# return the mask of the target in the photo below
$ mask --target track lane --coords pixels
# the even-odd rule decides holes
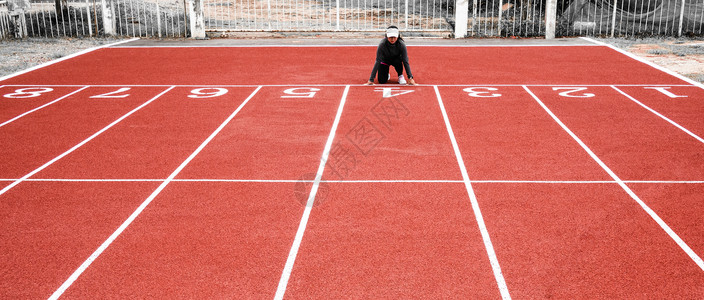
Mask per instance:
[[[701,215],[704,210],[704,183],[689,184],[679,183],[661,183],[657,184],[649,183],[632,183],[628,185],[641,197],[641,199],[645,202],[661,216],[700,257],[704,256],[704,217]],[[704,287],[701,292],[704,293]]]
[[[6,141],[0,149],[0,158],[3,162],[0,166],[0,177],[11,179],[20,178],[33,171],[75,146],[132,110],[147,102],[167,89],[162,87],[135,88],[132,97],[123,98],[93,99],[89,97],[102,94],[114,88],[97,88],[86,89],[63,100],[0,128],[0,139]]]
[[[284,180],[313,179],[323,148],[337,109],[344,87],[311,87],[263,87],[236,117],[179,175],[178,179],[235,179]],[[312,98],[307,98],[310,93],[314,93]],[[290,94],[285,93],[289,89]]]
[[[435,99],[433,87],[387,86],[380,85],[355,87],[350,88],[347,105],[341,119],[322,180],[460,180],[461,176],[443,124],[437,120],[442,120],[442,115]]]
[[[214,88],[205,89],[190,87],[179,87],[173,89],[152,103],[81,148],[37,174],[37,178],[121,179],[165,179],[204,140],[244,101],[255,88],[228,88],[223,95],[206,98],[194,98],[188,96],[200,96],[194,90],[205,95],[214,95],[221,90]]]
[[[704,89],[694,86],[665,86],[643,87],[615,86],[620,90],[639,102],[690,131],[699,137],[704,139],[704,119],[701,115],[704,108]]]
[[[338,298],[437,298],[447,297],[466,298],[495,298],[500,297],[488,258],[462,183],[329,183],[324,192],[319,194],[318,204],[313,208],[308,226],[288,286],[285,299]]]
[[[567,135],[521,87],[487,87],[439,87],[446,109],[471,180],[610,180],[607,174]]]
[[[587,298],[618,298],[633,295],[677,296],[688,297],[699,292],[689,286],[700,284],[702,277],[697,266],[668,236],[617,184],[505,183],[483,183],[475,182],[473,186],[510,292],[515,298],[572,298],[587,295]],[[589,180],[606,180],[609,176],[594,161],[525,91],[503,99],[470,99],[466,94],[453,98],[451,88],[445,88],[447,110],[471,178],[477,179],[506,176],[513,178],[524,175],[534,179],[557,178]],[[485,90],[492,94],[503,94],[498,90]],[[666,286],[659,285],[663,279],[671,283]],[[642,248],[644,243],[649,243],[647,249]],[[512,162],[504,164],[503,159]],[[642,277],[641,281],[633,280]]]
[[[122,183],[110,182],[26,182],[0,196],[0,224],[5,229],[0,232],[0,242],[3,246],[0,255],[0,297],[7,299],[27,299],[48,298],[53,292],[94,249],[121,223],[158,184],[153,182]]]
[[[6,125],[11,120],[40,107],[48,104],[57,100],[59,101],[63,100],[62,98],[74,92],[79,91],[82,87],[56,87],[34,86],[5,86],[0,88],[0,127]]]
[[[494,242],[512,296],[518,299],[553,298],[699,298],[704,284],[704,274],[678,246],[615,184],[490,184],[478,183],[474,186]]]
[[[107,250],[64,293],[65,298],[198,298],[273,298],[279,277],[296,230],[303,208],[296,200],[290,184],[276,183],[226,183],[172,182],[159,196]]]
[[[532,87],[531,89],[545,104],[552,111],[610,168],[623,180],[701,180],[704,176],[704,165],[702,158],[704,145],[684,132],[643,108],[616,91],[607,87],[591,87],[578,91],[568,88],[558,90],[548,87]],[[561,96],[560,92],[568,95],[587,96],[583,97]]]

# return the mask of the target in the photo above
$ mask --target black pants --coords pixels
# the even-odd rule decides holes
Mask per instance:
[[[380,84],[384,84],[388,81],[389,75],[390,65],[394,65],[393,66],[399,76],[403,74],[403,64],[401,59],[400,59],[390,62],[389,66],[389,62],[382,63],[379,65],[378,74],[378,81]]]

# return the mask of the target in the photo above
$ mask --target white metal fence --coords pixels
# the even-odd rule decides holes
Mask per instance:
[[[204,0],[204,10],[206,30],[211,31],[296,31],[300,32],[311,31],[379,31],[390,25],[395,25],[404,31],[452,31],[450,21],[453,17],[449,0],[286,0]]]
[[[565,35],[598,35],[621,36],[648,35],[702,35],[704,20],[704,0],[614,0],[610,1],[600,0],[560,0],[562,13],[558,21],[558,31]]]
[[[0,2],[0,38],[6,38],[19,35],[33,37],[74,37],[101,36],[105,35],[105,26],[103,18],[103,10],[109,10],[113,16],[111,27],[117,36],[148,37],[187,37],[187,30],[183,0],[116,0],[112,1],[90,0],[31,0],[30,5],[22,9],[11,9],[11,0]]]
[[[80,36],[101,36],[107,33],[120,36],[145,37],[191,37],[191,28],[200,21],[204,32],[286,31],[299,32],[344,31],[356,32],[379,31],[390,25],[395,25],[408,35],[414,32],[455,32],[462,36],[477,37],[529,37],[546,35],[546,9],[551,2],[556,8],[556,36],[590,36],[704,35],[704,0],[0,0],[0,38],[10,38],[14,36],[47,37]]]

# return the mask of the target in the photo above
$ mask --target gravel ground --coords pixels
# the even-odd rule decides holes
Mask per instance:
[[[639,56],[696,81],[704,83],[704,39],[683,39],[649,38],[647,39],[599,39],[599,40],[627,50]],[[0,41],[0,77],[8,75],[31,67],[46,62],[90,48],[118,41],[120,39],[101,38],[103,39],[35,39]]]
[[[678,73],[698,82],[704,83],[704,38],[695,39],[655,38],[646,38],[644,39],[597,39],[603,42],[619,47],[656,64]]]
[[[0,40],[0,77],[4,76],[53,60],[90,48],[118,41],[121,39],[45,39],[31,38],[23,40]]]

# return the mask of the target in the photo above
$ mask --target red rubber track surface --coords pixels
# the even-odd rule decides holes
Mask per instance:
[[[26,182],[2,195],[0,203],[0,223],[4,229],[0,234],[2,249],[0,263],[3,271],[0,275],[0,289],[4,299],[36,299],[49,297],[68,277],[137,207],[158,185],[158,183],[120,183]]]
[[[686,241],[695,252],[700,253],[704,252],[704,240],[701,236],[704,231],[704,201],[702,201],[702,195],[704,195],[704,187],[700,184],[650,184],[640,183],[630,185],[633,190],[652,208],[660,213],[662,218]]]
[[[310,173],[305,179],[313,179],[335,114],[344,90],[344,87],[322,87],[317,89],[315,98],[282,98],[289,87],[263,87],[211,143],[209,147],[203,150],[178,177],[186,179],[299,179]],[[310,88],[302,88],[294,92],[310,92]]]
[[[289,184],[262,183],[206,183],[176,182],[169,186],[163,193],[120,238],[120,242],[111,247],[66,293],[67,298],[199,298],[272,298],[303,208],[299,203],[291,199],[292,195]]]
[[[558,298],[613,299],[619,298],[697,298],[701,295],[704,282],[704,274],[674,242],[616,184],[553,184],[475,184],[478,199],[482,199],[482,208],[495,242],[497,253],[513,297],[517,299]]]
[[[561,97],[549,87],[535,87],[530,89],[573,131],[623,180],[701,180],[704,176],[704,165],[701,164],[703,144],[627,98],[609,87],[591,87],[581,92],[596,94],[592,98],[569,98]]]
[[[63,100],[21,118],[0,128],[0,139],[4,141],[13,141],[5,143],[0,148],[0,156],[4,160],[0,167],[0,177],[7,178],[19,178],[40,166],[79,143],[128,112],[142,104],[166,89],[162,87],[153,87],[136,89],[132,97],[121,99],[91,99],[90,96],[103,93],[111,88],[96,87],[86,89]]]
[[[26,98],[9,98],[12,97],[19,97],[32,96],[28,92],[44,90],[48,88],[42,88],[38,89],[34,86],[14,86],[12,87],[4,87],[0,88],[0,94],[4,96],[0,98],[0,124],[10,120],[20,115],[33,109],[58,99],[72,92],[81,89],[78,87],[51,87],[51,92],[45,92],[36,97]],[[20,99],[16,101],[11,101],[11,99]]]
[[[497,87],[490,90],[479,87],[471,89],[475,92],[485,92],[479,95],[497,95],[489,98],[471,97],[463,88],[451,87],[439,87],[445,105],[471,180],[608,180],[608,176],[557,123],[552,120],[532,97],[521,87]]]
[[[167,85],[285,84],[363,84],[369,77],[376,51],[376,47],[255,47],[251,48],[160,48],[147,50],[136,48],[116,48],[100,49],[67,61],[60,62],[42,69],[6,80],[2,84],[105,84],[108,77],[109,84],[124,85],[162,84]],[[655,72],[652,68],[605,47],[464,47],[414,47],[410,44],[409,51],[412,70],[419,83],[448,84],[682,84],[681,80],[661,72]],[[63,76],[50,76],[60,70]],[[516,63],[515,57],[521,57],[521,63]],[[549,68],[538,68],[534,66],[549,66]]]
[[[383,298],[387,299],[410,298],[495,298],[500,297],[480,235],[466,199],[467,195],[462,184],[377,183],[373,184],[333,183],[329,185],[329,197],[320,199],[321,203],[315,207],[289,283],[287,296],[292,299],[329,298]]]
[[[351,87],[327,164],[324,179],[335,180],[460,180],[461,176],[444,124],[438,121],[443,117],[435,99],[433,87],[390,87],[385,98],[383,87]]]
[[[357,85],[367,80],[373,61],[375,47],[133,48],[101,49],[5,80],[0,91],[0,122],[7,120],[89,85],[94,85],[0,127],[0,188],[11,187],[0,192],[0,268],[0,298],[46,298],[53,294],[142,203],[150,203],[62,295],[70,298],[274,298],[314,185],[318,189],[286,288],[285,298],[498,298],[502,295],[485,237],[490,239],[508,291],[513,298],[701,298],[704,293],[704,271],[542,106],[541,102],[700,256],[704,254],[703,143],[632,100],[638,101],[701,137],[704,91],[606,47],[409,47],[409,52],[417,81],[441,86]],[[23,182],[16,181],[131,112],[127,117]],[[3,97],[22,88],[46,87],[54,89],[28,99]],[[317,173],[330,135],[334,133],[323,174]],[[464,165],[460,166],[447,127],[451,125]],[[94,98],[124,88],[125,98]],[[473,190],[467,191],[460,167],[466,168]],[[225,92],[216,97],[196,98],[215,91]],[[311,98],[289,96],[315,93]],[[312,184],[318,174],[324,181]]]
[[[228,116],[232,112],[238,107],[252,90],[247,88],[231,89],[225,96],[209,99],[195,100],[187,97],[192,88],[176,88],[159,98],[86,145],[36,175],[40,178],[70,178],[111,179],[138,178],[161,179],[168,177]]]
[[[664,90],[673,94],[675,98],[651,88],[643,87],[618,87],[623,91],[631,96],[641,103],[662,114],[669,119],[684,127],[700,137],[704,137],[704,119],[701,113],[704,108],[704,89],[692,86],[679,86],[677,87],[669,87]]]

